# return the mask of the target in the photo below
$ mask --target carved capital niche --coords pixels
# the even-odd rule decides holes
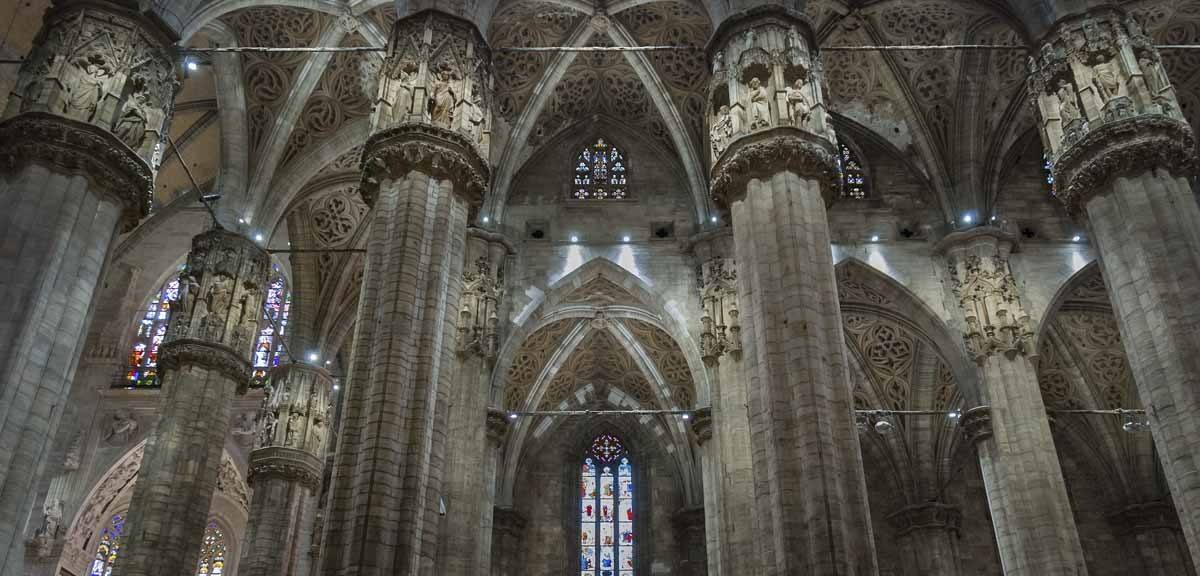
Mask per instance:
[[[965,439],[969,445],[975,445],[993,436],[990,408],[985,406],[980,406],[963,411],[959,424],[963,432]]]
[[[257,436],[255,446],[260,449],[273,448],[284,448],[309,454],[318,459],[324,454],[333,412],[331,393],[333,383],[332,376],[324,368],[300,363],[286,363],[273,368],[266,389],[266,393],[256,418]]]
[[[741,340],[741,330],[737,300],[737,271],[735,261],[730,258],[711,258],[700,265],[699,274],[702,307],[700,345],[702,359],[709,365],[717,364],[720,358],[727,354],[735,360],[740,359],[742,347]]]
[[[463,273],[458,328],[457,352],[463,356],[478,355],[490,361],[495,359],[499,345],[498,326],[499,322],[498,307],[503,294],[504,277],[502,263],[493,264],[487,256],[481,256],[475,261],[473,270],[468,267]]]
[[[486,421],[487,437],[492,446],[497,447],[502,446],[510,430],[510,423],[504,412],[494,409],[489,409],[487,414]]]
[[[179,82],[170,47],[178,39],[166,27],[142,14],[104,2],[82,2],[54,8],[48,13],[32,52],[22,65],[17,82],[5,112],[6,118],[29,112],[41,112],[60,116],[91,125],[112,136],[102,147],[114,147],[131,154],[155,170],[161,162],[164,142]]]
[[[1088,198],[1100,190],[1109,179],[1123,173],[1165,168],[1180,176],[1190,174],[1194,168],[1194,138],[1178,104],[1176,94],[1153,42],[1134,17],[1117,10],[1105,9],[1067,20],[1058,26],[1029,60],[1030,75],[1029,92],[1031,103],[1038,113],[1040,134],[1053,167],[1058,195],[1072,213],[1079,213]]]
[[[820,181],[826,204],[831,204],[838,188],[836,156],[833,145],[825,139],[791,127],[782,127],[762,131],[738,139],[726,150],[712,170],[711,194],[717,202],[728,205],[740,199],[746,193],[746,184],[751,180],[768,178],[773,175],[785,172],[792,172],[803,178],[810,178]]]
[[[713,432],[713,424],[711,410],[710,408],[702,408],[694,413],[691,426],[699,445],[703,446],[711,439]]]
[[[814,50],[816,43],[811,24],[805,15],[772,5],[752,9],[726,19],[716,31],[707,48],[712,74],[708,95],[708,122],[713,169],[714,173],[738,140],[760,131],[783,126],[795,128],[833,145],[836,141],[824,101],[821,63]]]
[[[902,536],[914,531],[931,529],[947,531],[957,535],[960,531],[962,516],[960,511],[955,507],[938,502],[926,502],[918,504],[906,506],[889,515],[888,519],[896,529],[898,535]]]
[[[323,463],[320,458],[306,451],[280,446],[272,446],[252,451],[249,458],[249,467],[248,482],[252,487],[259,479],[272,478],[279,478],[300,484],[315,492],[320,486]]]
[[[458,132],[424,123],[409,123],[372,135],[364,147],[363,160],[363,178],[360,192],[367,205],[373,206],[382,181],[399,179],[413,171],[418,171],[435,178],[449,180],[455,184],[455,192],[463,196],[468,203],[475,204],[480,203],[489,177],[489,168],[483,156]]]
[[[1033,343],[1034,334],[1029,316],[1022,306],[1008,260],[1016,239],[998,229],[987,227],[982,227],[949,235],[938,244],[937,251],[945,253],[951,287],[964,316],[965,324],[964,339],[968,353],[980,365],[990,356],[999,353],[1012,360],[1019,354],[1034,354]]]
[[[212,360],[233,373],[234,365],[243,366],[248,374],[238,382],[249,383],[249,359],[259,327],[270,259],[266,251],[241,235],[221,229],[215,229],[194,237],[185,268],[180,275],[181,289],[180,298],[171,304],[171,318],[160,361],[165,367],[170,361],[168,356],[179,355],[180,361],[201,362]]]
[[[26,112],[0,123],[0,172],[11,174],[29,164],[40,164],[56,172],[79,176],[87,179],[90,188],[122,205],[120,231],[125,232],[131,231],[148,212],[153,192],[153,174],[149,166],[106,131],[93,125],[42,112]]]
[[[398,20],[393,27],[388,54],[379,72],[377,104],[373,125],[376,132],[411,123],[427,124],[452,131],[462,136],[467,146],[483,157],[487,156],[491,133],[491,106],[493,94],[493,73],[490,48],[473,23],[433,10],[426,10]]]

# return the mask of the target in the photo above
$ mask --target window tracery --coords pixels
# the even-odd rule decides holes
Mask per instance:
[[[215,522],[210,522],[206,528],[196,573],[197,576],[221,576],[224,572],[227,549],[224,534]]]
[[[280,357],[285,353],[283,340],[286,330],[290,313],[291,297],[286,280],[276,264],[273,269],[264,305],[259,334],[256,340],[252,361],[253,369],[251,387],[265,386],[269,378],[269,371],[280,363]]]
[[[627,172],[627,164],[623,154],[617,147],[600,138],[596,142],[586,147],[578,154],[573,171],[574,185],[572,191],[572,198],[578,200],[591,200],[624,199],[628,198]]]
[[[842,188],[841,195],[842,199],[862,200],[867,197],[867,185],[865,173],[862,164],[854,150],[844,144],[839,144],[838,165]]]
[[[581,472],[580,496],[581,532],[580,540],[581,548],[580,567],[582,576],[634,576],[634,485],[631,458],[618,438],[610,434],[601,434],[595,438],[584,456]]]
[[[110,576],[120,548],[124,534],[125,520],[124,514],[115,514],[111,519],[108,525],[101,530],[99,541],[88,576]]]
[[[135,337],[129,353],[127,370],[125,376],[119,385],[133,389],[138,388],[154,388],[159,386],[157,369],[159,349],[167,330],[171,304],[179,299],[180,291],[180,282],[179,273],[175,272],[162,286],[147,306],[139,322]]]

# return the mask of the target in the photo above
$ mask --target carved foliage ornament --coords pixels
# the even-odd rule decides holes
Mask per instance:
[[[1113,176],[1126,171],[1164,167],[1185,176],[1192,169],[1193,140],[1159,53],[1137,19],[1116,10],[1103,10],[1065,21],[1029,60],[1031,103],[1039,115],[1039,130],[1050,157],[1061,198],[1073,212],[1078,210],[1086,199]]]
[[[706,363],[717,363],[720,357],[727,353],[735,360],[740,359],[742,347],[741,340],[741,330],[737,300],[737,276],[736,265],[732,259],[711,258],[700,266],[701,300],[702,308],[700,345],[702,357]]]
[[[372,135],[364,148],[362,185],[360,191],[367,205],[373,207],[381,181],[399,179],[416,170],[435,178],[449,180],[455,183],[454,191],[463,196],[466,201],[473,204],[481,201],[489,176],[489,168],[483,156],[459,133],[432,125],[419,123],[409,123]]]
[[[463,275],[463,285],[460,298],[461,305],[458,326],[457,350],[460,355],[477,354],[489,360],[495,359],[499,346],[498,323],[499,325],[498,307],[504,292],[503,264],[496,266],[493,275],[493,266],[487,256],[481,256],[475,263],[474,270],[466,270]]]
[[[23,63],[17,84],[5,115],[10,116],[23,112],[47,112],[94,125],[107,131],[148,165],[157,166],[179,82],[168,47],[176,40],[168,32],[138,15],[110,6],[103,10],[90,6],[75,6],[50,11],[31,56]]]
[[[715,200],[726,205],[741,199],[746,191],[746,184],[752,179],[764,179],[783,172],[792,172],[801,177],[819,180],[827,204],[831,202],[838,189],[838,176],[834,148],[830,142],[794,128],[787,127],[762,132],[738,139],[720,158],[712,172],[712,194]]]
[[[259,480],[269,478],[278,478],[297,483],[314,491],[320,487],[323,461],[308,452],[284,447],[269,447],[255,450],[250,455],[248,482],[252,486]]]
[[[182,290],[179,299],[172,303],[171,318],[160,362],[165,366],[186,362],[219,368],[248,385],[249,359],[261,316],[270,257],[264,250],[243,236],[217,228],[195,237],[181,279]],[[247,372],[245,379],[240,376],[242,369]]]
[[[1022,308],[1008,262],[1007,251],[997,248],[995,244],[984,242],[973,242],[964,249],[956,251],[947,257],[951,286],[965,316],[966,328],[964,335],[968,352],[979,364],[987,358],[999,351],[1012,360],[1017,354],[1033,354],[1031,347],[1034,336],[1029,316]]]

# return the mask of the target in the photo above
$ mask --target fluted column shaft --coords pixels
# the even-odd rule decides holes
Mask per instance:
[[[721,24],[709,45],[714,70],[712,85],[713,192],[717,202],[730,208],[737,266],[737,299],[742,339],[741,379],[746,383],[757,525],[753,537],[759,560],[757,574],[868,575],[878,573],[860,451],[855,426],[825,205],[834,192],[834,140],[821,93],[821,69],[811,50],[816,41],[806,17],[777,6],[764,6],[743,12]]]
[[[1031,355],[1034,336],[1029,318],[1022,306],[1008,261],[1015,239],[994,228],[982,227],[949,235],[940,242],[936,250],[945,253],[954,300],[961,314],[967,351],[977,363],[985,407],[967,412],[965,423],[976,443],[1002,565],[1006,575],[1081,575],[1087,573],[1077,531]]]
[[[899,546],[904,559],[903,572],[906,576],[957,576],[960,572],[957,545],[961,523],[961,513],[955,508],[936,502],[928,502],[903,508],[889,515],[890,521],[897,531]]]
[[[97,286],[116,233],[130,230],[146,213],[152,191],[154,150],[171,107],[176,84],[168,47],[175,38],[148,17],[102,2],[54,8],[48,12],[34,50],[25,61],[0,125],[0,256],[0,575],[22,573],[25,522],[33,502],[35,476],[53,440],[85,338]]]
[[[1155,444],[1192,558],[1200,558],[1200,306],[1200,208],[1186,178],[1195,171],[1195,141],[1153,41],[1134,18],[1114,9],[1101,9],[1057,23],[1036,58],[1031,93],[1039,111],[1044,146],[1050,151],[1059,197],[1088,228],[1090,239],[1098,249],[1101,265],[1142,403],[1147,407]]]
[[[114,571],[121,576],[194,576],[218,474],[234,396],[247,388],[251,375],[250,357],[259,328],[270,263],[267,252],[245,237],[218,228],[195,237],[181,279],[181,298],[172,306],[170,322],[159,360],[163,395],[159,423],[148,439],[127,522],[131,529]]]

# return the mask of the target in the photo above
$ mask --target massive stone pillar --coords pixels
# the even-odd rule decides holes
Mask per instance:
[[[1147,407],[1155,443],[1192,557],[1200,559],[1200,305],[1200,208],[1187,180],[1194,170],[1195,143],[1157,50],[1136,20],[1116,10],[1101,10],[1057,23],[1032,63],[1031,97],[1039,113],[1044,146],[1052,162],[1058,196],[1087,227],[1097,250],[1142,403]]]
[[[888,519],[895,528],[898,541],[897,549],[901,552],[904,562],[904,573],[908,576],[956,576],[961,573],[957,545],[961,523],[961,514],[956,508],[937,502],[925,503],[907,506],[889,515]]]
[[[1150,576],[1195,576],[1195,570],[1176,514],[1169,502],[1156,501],[1126,507],[1111,514],[1108,518],[1114,529],[1121,537],[1122,550],[1126,557],[1132,559],[1132,565],[1137,567],[1138,573]]]
[[[697,413],[692,425],[700,447],[704,478],[708,575],[755,574],[758,558],[754,542],[756,513],[746,384],[741,369],[742,338],[737,289],[738,282],[732,235],[727,227],[705,234],[696,240],[692,247],[700,274],[700,299],[702,310],[699,341],[711,388],[711,411]]]
[[[487,548],[491,540],[491,520],[494,498],[496,449],[490,437],[489,421],[497,416],[488,412],[490,380],[500,343],[499,322],[505,274],[510,248],[502,236],[477,228],[471,228],[468,233],[457,328],[457,359],[446,421],[447,427],[446,473],[443,488],[445,506],[440,528],[444,537],[440,539],[437,565],[439,574],[447,576],[470,576],[489,573],[490,561]],[[501,425],[508,426],[500,416]]]
[[[172,306],[170,324],[158,357],[162,390],[161,419],[148,439],[127,520],[130,531],[115,568],[119,576],[194,576],[219,470],[235,393],[245,392],[251,377],[250,358],[258,331],[271,261],[266,251],[243,236],[219,228],[195,237],[181,277],[181,296]]]
[[[1087,571],[1033,362],[1033,334],[1029,318],[1022,307],[1008,261],[1015,239],[992,227],[982,227],[949,235],[936,248],[946,256],[953,295],[964,318],[966,351],[977,363],[985,406],[968,411],[962,423],[976,443],[1002,565],[1006,575],[1085,575]]]
[[[250,514],[239,572],[245,576],[281,576],[307,573],[317,493],[321,481],[325,447],[332,410],[332,377],[323,368],[298,362],[288,362],[272,370],[267,388],[269,392],[257,417],[258,438],[250,457],[249,484],[253,487]]]
[[[492,569],[490,573],[493,576],[522,576],[522,558],[520,557],[527,520],[516,510],[506,507],[496,507],[493,514]]]
[[[177,84],[169,48],[176,38],[156,21],[121,4],[100,1],[60,4],[47,13],[36,47],[21,67],[19,79],[0,123],[0,291],[0,451],[0,575],[21,573],[24,533],[32,502],[34,480],[55,433],[85,338],[96,288],[115,235],[133,228],[148,211],[157,156]]]
[[[812,28],[804,17],[776,6],[758,8],[731,17],[720,25],[709,45],[714,72],[711,91],[714,197],[732,213],[742,340],[741,377],[747,385],[755,502],[758,516],[753,540],[757,548],[760,574],[864,575],[878,573],[861,459],[852,410],[852,402],[825,208],[834,191],[834,140],[821,97],[820,67],[812,51],[815,44]]]
[[[382,73],[373,134],[364,145],[362,194],[373,208],[355,339],[323,542],[322,571],[329,574],[435,574],[444,469],[446,406],[453,379],[468,212],[479,201],[488,176],[486,149],[491,76],[488,48],[472,24],[435,11],[423,11],[396,22]]]

